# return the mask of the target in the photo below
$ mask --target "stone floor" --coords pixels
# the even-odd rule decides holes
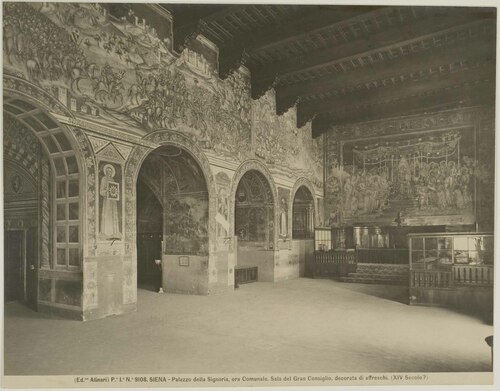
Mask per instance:
[[[339,283],[327,280],[298,279],[277,283],[256,283],[244,285],[233,293],[210,296],[196,296],[161,294],[139,289],[137,313],[88,322],[81,322],[52,318],[32,311],[19,303],[8,303],[5,307],[5,375],[156,373],[196,373],[375,372],[489,371],[490,367],[490,350],[483,339],[493,333],[493,327],[473,317],[445,309],[403,305],[408,293],[404,287]]]

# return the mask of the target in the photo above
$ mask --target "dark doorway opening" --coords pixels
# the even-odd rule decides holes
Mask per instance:
[[[155,260],[161,260],[162,254],[161,255],[163,233],[162,229],[163,225],[163,208],[155,195],[143,180],[139,177],[137,185],[137,258],[138,288],[157,291],[159,287],[159,282],[161,279],[161,271],[155,263]]]
[[[188,151],[173,145],[166,145],[158,148],[150,153],[142,164],[137,181],[137,242],[138,288],[157,291],[161,288],[170,292],[185,292],[198,291],[199,279],[195,266],[208,256],[208,193],[204,175],[196,160]]]

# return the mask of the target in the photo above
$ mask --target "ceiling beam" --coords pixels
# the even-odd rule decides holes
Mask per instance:
[[[379,14],[381,9],[388,9],[381,7],[349,7],[304,6],[304,10],[301,10],[301,17],[288,20],[278,23],[251,34],[243,33],[228,43],[220,46],[219,55],[219,76],[224,79],[241,65],[249,62],[257,52],[299,41],[308,37],[313,34],[318,34],[331,29],[335,26],[342,26],[360,20],[362,16],[373,15]]]
[[[177,52],[181,52],[194,39],[200,34],[206,34],[208,30],[208,22],[231,12],[239,6],[232,5],[198,4],[165,4],[165,7],[171,11],[173,15],[173,44],[174,48]]]
[[[312,136],[316,137],[325,132],[334,126],[357,123],[386,118],[390,118],[435,110],[439,107],[444,107],[448,108],[461,107],[472,105],[490,105],[494,104],[495,98],[495,81],[484,81],[476,84],[463,85],[443,90],[431,91],[424,95],[413,96],[402,99],[396,102],[382,103],[367,108],[362,110],[355,110],[341,114],[325,113],[317,116],[312,122]]]
[[[312,8],[312,12],[302,11],[300,17],[291,21],[290,23],[273,27],[274,34],[270,35],[269,31],[260,33],[249,40],[249,44],[248,49],[254,54],[260,51],[266,51],[274,48],[306,39],[316,34],[320,34],[341,26],[352,24],[366,17],[375,17],[381,13],[393,8],[391,7],[370,7],[366,6],[362,7],[346,6],[339,7],[323,6],[307,6]]]
[[[347,60],[353,59],[415,43],[427,39],[431,39],[437,35],[467,28],[472,25],[471,20],[473,16],[466,14],[457,15],[452,13],[448,15],[431,16],[425,20],[396,26],[377,33],[364,36],[358,40],[334,47],[328,50],[322,50],[296,57],[258,67],[251,67],[252,79],[252,94],[254,98],[259,97],[269,89],[271,85],[276,84],[282,79],[301,73],[317,70],[324,67],[331,66]],[[476,23],[484,23],[484,21],[476,19]]]
[[[421,50],[405,56],[400,57],[390,61],[384,61],[368,66],[362,67],[343,73],[335,73],[316,80],[286,86],[278,85],[276,89],[276,108],[277,114],[282,114],[295,104],[299,98],[303,99],[310,96],[318,96],[333,91],[337,91],[347,87],[359,86],[388,78],[405,74],[417,73],[423,70],[455,63],[460,60],[467,61],[480,60],[495,63],[495,43],[492,34],[482,34],[467,42],[459,42],[452,45],[425,50]],[[484,31],[494,31],[496,25],[490,24],[491,29],[484,28]]]
[[[415,80],[409,79],[402,81],[397,80],[389,85],[368,89],[364,88],[344,95],[340,95],[328,100],[307,102],[300,102],[297,106],[297,126],[301,127],[307,122],[315,116],[324,112],[335,112],[337,113],[355,108],[360,108],[384,101],[396,101],[405,97],[423,94],[427,91],[443,89],[459,84],[470,83],[485,79],[494,80],[495,74],[495,67],[494,63],[483,63],[464,69],[457,68],[453,73],[447,73],[443,75],[436,73],[421,80]]]

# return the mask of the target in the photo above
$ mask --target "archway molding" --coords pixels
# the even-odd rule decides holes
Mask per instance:
[[[171,145],[183,149],[190,154],[200,168],[203,174],[208,192],[209,206],[209,258],[215,252],[216,234],[215,224],[216,204],[216,187],[209,161],[201,149],[188,137],[176,131],[166,129],[162,129],[148,134],[142,140],[155,144],[154,148],[139,146],[134,147],[125,165],[125,192],[126,196],[125,207],[125,238],[126,254],[133,256],[133,264],[136,259],[136,192],[137,181],[141,166],[147,156],[157,148],[167,145]]]
[[[229,217],[230,225],[230,235],[234,235],[235,225],[235,212],[236,192],[241,179],[249,171],[255,170],[259,172],[267,181],[270,188],[273,199],[272,201],[273,207],[273,218],[272,222],[273,226],[273,238],[272,245],[273,249],[277,249],[277,241],[278,237],[277,226],[277,222],[279,218],[278,198],[276,185],[271,173],[267,167],[261,161],[254,159],[247,160],[240,164],[232,178],[230,194],[230,219]],[[230,248],[233,248],[232,243]]]
[[[28,109],[21,114],[8,113],[13,117],[22,122],[36,137],[44,149],[48,151],[47,144],[34,128],[21,119],[28,116],[30,112],[43,112],[57,126],[53,129],[61,130],[68,140],[75,156],[80,176],[80,198],[82,207],[80,208],[83,258],[95,255],[96,231],[96,217],[94,212],[96,205],[96,170],[94,155],[88,138],[82,130],[61,124],[51,113],[63,115],[74,119],[74,114],[54,97],[38,86],[20,77],[9,75],[3,75],[4,87],[3,91],[4,101],[4,111],[9,102],[17,99],[25,102],[34,107],[33,111]],[[11,153],[20,154],[16,147]]]
[[[310,193],[312,197],[313,213],[314,220],[312,221],[314,226],[318,220],[316,202],[316,196],[312,182],[308,179],[304,177],[299,177],[296,181],[290,195],[289,206],[290,204],[289,213],[289,232],[293,235],[293,206],[296,194],[298,190],[302,187],[307,188]]]

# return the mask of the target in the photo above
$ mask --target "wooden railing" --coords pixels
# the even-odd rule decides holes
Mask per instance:
[[[447,271],[441,270],[410,270],[410,286],[416,288],[450,288],[460,286],[493,286],[494,272],[493,266],[458,265],[453,265],[452,269]]]
[[[357,256],[357,263],[393,264],[409,264],[409,253],[408,249],[404,248],[356,248]]]
[[[410,273],[410,283],[411,287],[420,288],[428,287],[445,288],[450,288],[452,285],[452,275],[451,271],[412,270]]]
[[[494,278],[494,270],[493,266],[481,266],[459,265],[453,265],[453,278],[455,285],[462,285],[485,286],[492,286]]]
[[[314,251],[313,278],[333,278],[346,276],[350,273],[356,271],[356,251],[334,250],[328,251]]]

